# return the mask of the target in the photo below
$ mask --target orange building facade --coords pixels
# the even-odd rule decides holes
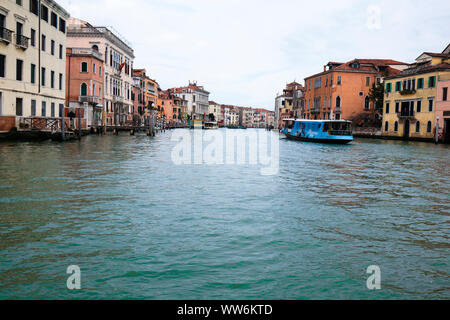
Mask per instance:
[[[67,48],[66,53],[66,98],[65,117],[70,118],[69,127],[78,127],[78,112],[81,112],[82,126],[83,129],[102,126],[104,117],[103,108],[103,59],[102,54],[95,50],[90,48]]]
[[[324,72],[305,78],[305,106],[301,115],[304,119],[337,120],[343,119],[348,120],[354,120],[361,116],[366,116],[375,113],[374,104],[369,97],[369,92],[373,85],[382,82],[384,77],[397,74],[407,67],[406,63],[388,59],[355,59],[346,63],[330,62],[324,67]]]

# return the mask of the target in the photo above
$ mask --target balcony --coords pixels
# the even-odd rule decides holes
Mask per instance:
[[[86,48],[72,48],[72,55],[91,56],[92,56],[100,60],[103,60],[103,55],[97,51],[92,49]]]
[[[8,44],[11,42],[12,36],[12,31],[3,27],[0,27],[0,41],[4,42]]]
[[[98,104],[99,102],[99,97],[95,96],[79,96],[78,102],[83,103]]]
[[[28,49],[28,40],[30,39],[22,35],[15,34],[15,43],[16,47],[24,50]]]
[[[412,110],[404,110],[402,111],[397,113],[398,117],[401,118],[410,118],[414,117],[414,111]]]
[[[311,107],[310,113],[313,114],[320,114],[321,110],[320,111],[320,107],[313,107],[312,109]]]
[[[412,95],[416,93],[416,90],[404,90],[400,91],[400,94],[404,96],[407,95]]]

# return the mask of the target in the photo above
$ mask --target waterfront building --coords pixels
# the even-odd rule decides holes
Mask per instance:
[[[21,129],[29,125],[26,119],[37,118],[42,119],[42,123],[47,123],[47,119],[59,119],[64,109],[65,99],[66,56],[66,22],[70,14],[53,0],[36,0],[24,1],[2,0],[0,4],[0,132],[7,132],[14,128]]]
[[[204,120],[208,114],[209,110],[209,92],[205,90],[203,86],[199,86],[196,82],[190,82],[188,86],[183,87],[174,89],[175,95],[187,101],[187,109],[188,117],[192,120]]]
[[[304,90],[303,86],[298,83],[294,81],[294,82],[287,84],[284,90],[283,89],[283,94],[277,96],[275,100],[275,112],[276,122],[278,123],[278,127],[281,128],[283,125],[283,119],[290,118],[294,118],[294,93]],[[297,97],[295,100],[296,104],[301,103],[302,96],[297,93]]]
[[[214,114],[214,120],[219,124],[223,124],[223,117],[220,104],[217,103],[213,101],[209,101],[209,107],[208,116],[212,114],[213,116]]]
[[[407,67],[406,63],[401,62],[389,59],[355,59],[345,63],[331,62],[324,66],[323,72],[305,78],[305,109],[303,118],[310,119],[319,119],[323,120],[330,119],[340,119],[353,120],[372,116],[377,117],[375,112],[373,103],[369,97],[369,92],[373,84],[378,84],[382,82],[384,77],[394,75],[399,73]]]
[[[70,118],[70,127],[74,128],[78,118],[78,112],[81,112],[81,126],[83,129],[103,126],[103,73],[104,67],[102,54],[96,50],[91,48],[67,48],[66,53],[66,100],[65,117]]]
[[[267,123],[268,127],[272,127],[274,128],[276,127],[275,116],[275,112],[273,111],[268,111],[267,119]]]
[[[139,76],[133,75],[133,87],[132,91],[133,111],[133,123],[135,126],[139,126],[150,123],[148,121],[151,114],[149,108],[147,108],[145,96],[144,91],[144,85],[145,87],[144,80]]]
[[[186,114],[185,110],[187,106],[187,102],[181,98],[175,95],[173,91],[169,89],[170,90],[161,91],[159,95],[161,102],[165,118],[168,125],[173,126],[181,125],[186,123],[186,118],[185,114]]]
[[[441,140],[448,139],[450,132],[450,105],[448,95],[448,89],[450,85],[450,54],[445,49],[443,53],[434,53],[426,52],[421,55],[401,73],[385,79],[385,91],[382,135],[388,137],[399,138],[411,140],[432,140],[436,138],[436,126],[439,122],[439,135]]]
[[[248,107],[240,107],[238,108],[239,112],[239,125],[248,128],[253,128],[254,126],[254,111],[252,108]]]
[[[104,85],[103,96],[104,100],[103,104],[105,109],[107,126],[116,126],[123,125],[130,122],[133,116],[133,102],[131,98],[131,94],[133,89],[133,76],[132,72],[133,68],[134,52],[130,44],[111,28],[94,26],[82,20],[71,18],[68,23],[67,38],[67,46],[73,48],[91,48],[103,54],[104,60],[103,81]]]
[[[224,126],[239,126],[239,111],[238,107],[231,105],[225,105],[223,106],[224,120]]]
[[[161,120],[164,115],[164,109],[161,101],[159,97],[160,88],[156,80],[150,78],[147,74],[146,69],[133,69],[133,77],[139,79],[140,85],[140,89],[142,96],[142,102],[145,107],[144,112],[144,117],[148,122],[150,114],[154,114],[151,117],[155,123]]]

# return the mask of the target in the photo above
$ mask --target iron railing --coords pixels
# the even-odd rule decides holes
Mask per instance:
[[[10,43],[12,38],[12,33],[14,32],[10,30],[3,27],[0,27],[0,40],[6,42],[6,43]]]
[[[19,34],[15,34],[15,43],[17,47],[26,50],[28,47],[28,41],[30,39],[24,36]]]

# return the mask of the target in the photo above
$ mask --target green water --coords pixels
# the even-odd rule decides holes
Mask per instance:
[[[89,136],[80,142],[58,143],[0,143],[0,299],[339,299],[442,299],[450,297],[450,182],[450,147],[430,144],[366,140],[357,140],[350,146],[336,146],[280,140],[280,173],[274,176],[261,176],[257,166],[217,165],[174,166],[170,156],[173,145],[170,131],[153,138],[142,136]],[[381,269],[381,290],[369,291],[366,286],[366,267],[377,264]],[[70,291],[66,286],[68,265],[78,265],[81,269],[81,291]]]

